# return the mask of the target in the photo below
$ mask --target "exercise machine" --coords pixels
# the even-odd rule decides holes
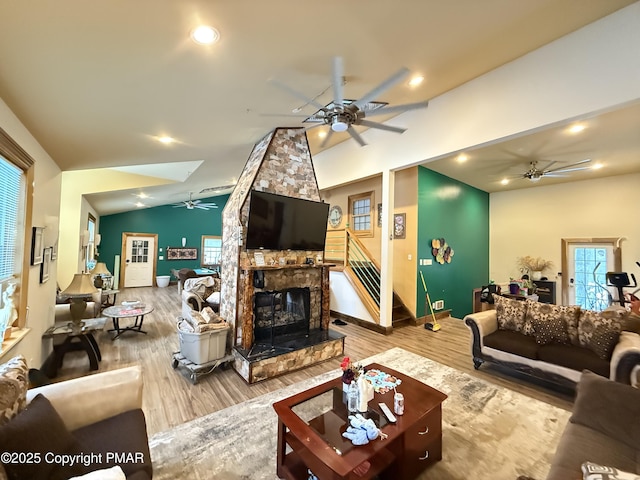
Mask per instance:
[[[618,295],[618,300],[612,300],[611,303],[618,303],[623,307],[632,300],[638,300],[635,294],[639,291],[636,279],[633,273],[629,274],[626,272],[607,272],[606,275],[607,286],[616,288]],[[624,293],[624,288],[634,288],[635,290],[629,294]],[[636,262],[636,265],[640,266],[640,262]],[[631,279],[630,281],[629,275]]]

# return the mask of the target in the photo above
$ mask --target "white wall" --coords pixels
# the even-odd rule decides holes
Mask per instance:
[[[388,124],[409,128],[401,135],[369,128],[362,136],[370,144],[363,148],[351,139],[314,156],[314,162],[319,188],[324,189],[388,170],[400,169],[458,151],[603,110],[640,99],[640,1],[617,12],[431,100],[428,109],[408,112],[393,118]]]
[[[53,218],[59,217],[61,188],[61,172],[59,168],[2,100],[0,98],[0,125],[19,145],[35,159],[34,176],[33,205],[32,220],[27,219],[27,224],[44,227]],[[29,311],[27,321],[27,327],[31,329],[27,336],[18,344],[4,354],[3,361],[7,360],[13,356],[20,354],[24,355],[30,367],[39,368],[44,357],[48,354],[48,350],[43,353],[42,333],[53,323],[56,287],[56,261],[51,264],[49,281],[40,285],[40,266],[29,267],[27,284],[28,294],[27,302]],[[31,239],[31,232],[27,231],[26,236]],[[30,251],[24,253],[30,256]]]
[[[335,271],[330,271],[330,306],[331,310],[368,322],[377,323],[369,313],[343,272]]]
[[[640,270],[634,262],[640,261],[640,174],[611,177],[490,194],[490,278],[498,283],[507,282],[510,277],[519,278],[520,274],[516,264],[517,258],[526,255],[548,259],[554,261],[554,274],[546,276],[558,282],[557,302],[561,304],[560,278],[555,278],[555,273],[561,270],[561,238],[626,237],[622,244],[622,269],[640,278]]]

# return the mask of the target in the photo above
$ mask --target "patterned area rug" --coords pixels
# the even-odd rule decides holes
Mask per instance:
[[[420,478],[443,480],[487,479],[514,480],[520,475],[545,479],[558,440],[571,413],[510,390],[496,386],[397,347],[361,361],[365,364],[376,362],[413,377],[447,394],[448,398],[443,405],[443,460],[427,470]],[[241,480],[275,479],[277,420],[272,403],[338,376],[341,372],[336,370],[194,420],[153,436],[150,441],[155,480],[186,478],[192,479]],[[389,393],[388,405],[393,405],[393,393]]]

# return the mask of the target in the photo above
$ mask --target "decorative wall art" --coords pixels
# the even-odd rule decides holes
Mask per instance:
[[[444,238],[437,238],[432,240],[431,244],[432,250],[432,254],[435,259],[439,264],[450,263],[454,254],[454,250],[448,245]]]
[[[394,238],[399,239],[404,239],[406,236],[406,213],[401,213],[399,214],[394,214]]]
[[[44,249],[43,255],[43,259],[41,263],[40,274],[40,283],[45,283],[48,281],[50,273],[50,266],[52,255],[52,247],[48,247]]]
[[[180,247],[167,247],[166,252],[167,256],[167,260],[197,260],[198,256],[198,249],[194,247],[186,247],[188,248]]]
[[[32,237],[31,260],[31,265],[33,266],[41,264],[43,260],[43,237],[44,227],[32,227]]]
[[[53,261],[57,259],[58,245],[58,241],[56,238],[56,240],[52,247],[52,251],[51,260]]]

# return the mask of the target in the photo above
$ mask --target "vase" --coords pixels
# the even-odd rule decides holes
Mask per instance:
[[[517,283],[510,283],[509,286],[509,293],[513,295],[518,294],[520,289],[520,285]]]
[[[535,281],[541,280],[542,276],[542,271],[532,271],[531,274],[531,279]]]

